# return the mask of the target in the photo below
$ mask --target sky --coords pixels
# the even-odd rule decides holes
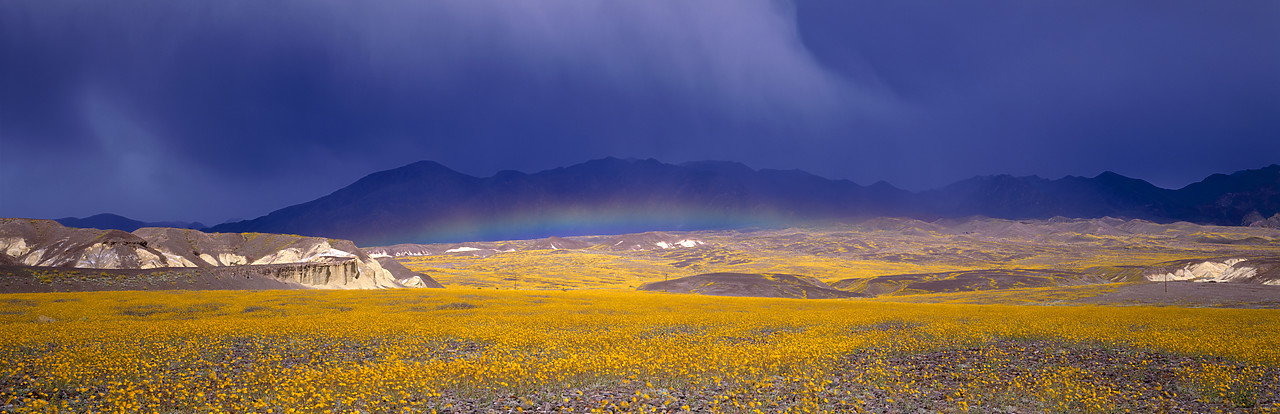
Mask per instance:
[[[233,218],[250,218],[328,194],[372,172],[430,159],[465,173],[485,177],[504,169],[534,172],[609,156],[679,161],[734,160],[756,168],[796,169],[867,185],[882,180],[912,191],[938,187],[976,175],[1093,176],[1108,170],[1174,189],[1212,175],[1280,163],[1280,1],[1142,1],[702,0],[481,0],[451,1],[228,0],[210,1],[118,0],[7,0],[0,2],[0,217],[57,218],[111,212],[146,221],[179,220],[216,224]]]

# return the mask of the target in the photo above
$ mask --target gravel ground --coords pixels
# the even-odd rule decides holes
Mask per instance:
[[[1166,283],[1154,282],[1125,285],[1117,288],[1114,292],[1079,300],[1083,303],[1111,305],[1138,305],[1204,307],[1263,308],[1273,309],[1280,308],[1280,286],[1253,284],[1206,283],[1196,282],[1170,282]]]

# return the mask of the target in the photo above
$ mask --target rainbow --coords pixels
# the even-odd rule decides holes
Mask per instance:
[[[398,232],[388,240],[382,240],[383,244],[407,243],[441,243],[475,241],[524,240],[558,236],[564,237],[571,236],[624,234],[651,231],[689,231],[755,227],[771,228],[793,221],[782,215],[772,213],[708,212],[701,209],[654,210],[648,209],[617,208],[607,211],[537,211],[519,212],[486,219],[462,217],[442,223],[436,222]]]

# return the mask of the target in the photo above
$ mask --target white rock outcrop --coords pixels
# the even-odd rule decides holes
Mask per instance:
[[[654,244],[658,247],[662,249],[668,249],[675,248],[679,247],[690,248],[705,244],[705,242],[699,240],[687,239],[683,239],[678,241],[672,242],[660,241]]]
[[[418,276],[414,276],[410,277],[397,280],[397,283],[406,287],[417,288],[423,288],[427,287],[426,283]]]
[[[110,230],[68,228],[50,220],[22,219],[0,219],[0,252],[27,266],[68,267],[96,269],[221,268],[237,267],[234,274],[246,277],[267,276],[283,281],[316,288],[343,289],[361,289],[403,287],[395,277],[376,260],[366,255],[350,241],[289,235],[259,234],[204,233],[196,230],[168,228],[141,228],[132,233]]]
[[[1146,279],[1152,281],[1183,281],[1206,282],[1243,282],[1255,277],[1257,273],[1257,269],[1246,264],[1247,260],[1240,258],[1232,258],[1219,261],[1206,261],[1187,265],[1169,272],[1156,272],[1145,275]],[[1271,284],[1278,281],[1268,281],[1263,284]]]
[[[40,265],[42,259],[45,251],[41,249],[30,251],[26,256],[22,256],[21,260],[25,265],[32,266],[36,266]]]
[[[26,243],[25,238],[15,237],[7,237],[3,238],[0,238],[0,250],[12,257],[20,257],[27,254],[30,250]]]
[[[166,252],[162,252],[163,255],[167,262],[168,267],[200,267],[190,260],[182,256],[171,253]],[[209,265],[217,265],[212,263]]]
[[[170,267],[165,259],[160,256],[154,254],[147,250],[141,249],[136,251],[138,263],[140,269],[149,269],[165,267]]]
[[[122,258],[120,252],[115,248],[102,243],[96,243],[83,251],[73,267],[80,268],[89,268],[118,269],[123,268],[122,263]]]
[[[353,253],[335,249],[327,242],[322,242],[308,248],[293,247],[281,249],[273,253],[255,260],[251,264],[258,265],[312,262],[325,257],[351,258],[357,257]]]

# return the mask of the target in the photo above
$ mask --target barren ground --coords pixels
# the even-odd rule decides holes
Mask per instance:
[[[1243,284],[1182,282],[1171,282],[1167,283],[1153,282],[1125,284],[1116,287],[1114,291],[1087,298],[1080,299],[1078,303],[1109,305],[1136,305],[1202,307],[1262,308],[1274,309],[1280,308],[1280,286]]]

